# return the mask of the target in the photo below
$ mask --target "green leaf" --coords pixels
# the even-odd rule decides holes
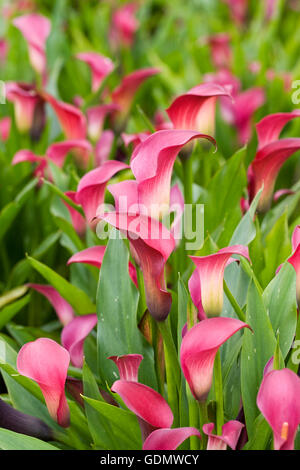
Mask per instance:
[[[0,212],[0,242],[6,233],[17,216],[19,212],[29,197],[31,193],[35,187],[37,183],[37,178],[29,182],[18,195],[13,202],[8,203]]]
[[[71,284],[61,276],[44,264],[38,261],[33,258],[28,256],[28,259],[34,269],[35,269],[57,290],[65,300],[67,300],[78,314],[82,315],[95,312],[96,308],[89,298],[86,293],[77,287]]]
[[[105,383],[106,380],[110,386],[116,379],[116,375],[117,369],[112,362],[107,359],[110,355],[120,355],[134,353],[142,354],[144,357],[139,370],[140,381],[146,383],[151,386],[155,386],[156,382],[153,365],[153,350],[143,337],[137,327],[137,318],[138,292],[136,288],[129,277],[128,269],[129,253],[123,240],[119,238],[119,233],[113,228],[105,253],[100,271],[99,282],[97,293],[97,305],[98,325],[97,332],[99,373]]]
[[[19,311],[30,302],[30,294],[28,294],[22,298],[3,308],[0,312],[0,329],[2,329]]]
[[[91,406],[86,399],[85,404],[85,410],[90,431],[96,448],[111,449],[116,447],[116,443],[114,439],[114,434],[109,420],[95,410],[95,407]],[[98,385],[91,371],[86,363],[84,363],[83,370],[83,377],[84,395],[95,400],[104,401],[100,393]]]
[[[235,153],[220,169],[214,176],[208,185],[206,198],[204,199],[205,207],[205,218],[206,228],[210,233],[221,224],[221,222],[225,219],[227,214],[232,214],[233,210],[239,207],[239,202],[242,195],[246,180],[244,165],[245,153],[246,149],[242,148]],[[228,222],[230,225],[230,218],[228,218]]]
[[[0,428],[0,449],[5,450],[59,450],[58,448],[48,443],[33,437],[11,431],[6,429]]]
[[[253,435],[254,431],[254,422],[259,413],[256,403],[256,398],[263,376],[263,370],[268,360],[273,356],[276,346],[276,339],[266,310],[261,296],[256,287],[254,282],[250,283],[247,301],[246,320],[247,324],[251,326],[253,332],[245,328],[241,359],[241,382],[242,396],[248,435],[250,439]]]
[[[248,211],[246,213],[241,220],[235,230],[230,241],[229,245],[236,245],[240,244],[243,245],[247,245],[255,238],[256,234],[256,229],[255,225],[253,221],[258,203],[263,189],[260,189],[253,200]]]
[[[295,334],[297,322],[296,287],[296,281],[295,283],[296,274],[294,269],[289,263],[285,263],[278,273],[268,285],[263,294],[263,300],[269,316],[273,329],[275,335],[279,334],[279,344],[283,357],[285,358],[289,351],[293,342]]]
[[[264,450],[269,448],[271,440],[272,435],[272,431],[269,425],[261,413],[255,420],[253,427],[254,430],[251,438],[243,448],[243,450]]]
[[[1,309],[6,306],[6,305],[11,303],[21,297],[27,292],[28,288],[28,287],[24,285],[16,288],[6,293],[0,297],[0,309]]]
[[[285,211],[277,221],[273,228],[269,233],[266,238],[266,244],[264,252],[265,262],[265,268],[261,274],[263,285],[267,285],[273,277],[278,266],[287,258],[290,253],[291,249],[291,244],[288,231],[288,221],[287,214]]]
[[[118,448],[124,450],[135,450],[142,447],[141,438],[141,433],[136,416],[131,412],[109,404],[102,401],[95,400],[84,396],[83,399],[99,413],[100,413],[102,417],[107,419],[112,426],[113,432],[118,443]]]

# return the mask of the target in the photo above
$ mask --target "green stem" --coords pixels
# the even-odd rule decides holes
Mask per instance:
[[[179,410],[178,408],[181,373],[177,352],[172,336],[169,324],[166,320],[162,322],[157,322],[158,327],[162,335],[164,343],[165,362],[168,393],[168,400],[174,415],[174,420],[173,425],[176,427],[179,423]]]
[[[225,281],[225,279],[223,284],[224,288],[224,291],[230,303],[238,317],[241,321],[245,322],[246,320],[245,314],[244,313],[231,293]]]
[[[189,409],[189,426],[194,428],[199,429],[199,417],[197,401],[195,399],[192,395],[189,387],[187,383],[186,384],[186,391],[188,399]],[[193,450],[199,450],[201,442],[197,436],[191,436],[190,439],[190,449]]]
[[[207,436],[203,431],[203,425],[209,422],[206,402],[197,402],[199,410],[200,426],[200,430],[202,438],[201,443],[201,447],[202,449],[206,449],[207,445]]]
[[[222,435],[222,429],[224,422],[223,396],[222,372],[221,368],[221,364],[220,351],[218,351],[215,358],[214,369],[214,382],[215,388],[216,410],[216,425],[217,435]]]

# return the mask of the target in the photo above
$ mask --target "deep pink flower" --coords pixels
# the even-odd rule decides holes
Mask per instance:
[[[102,166],[105,161],[109,160],[110,155],[112,148],[114,140],[114,134],[112,130],[108,129],[103,131],[101,136],[95,147],[95,160],[96,166]]]
[[[61,335],[61,342],[63,347],[69,352],[71,361],[74,366],[78,368],[82,368],[83,364],[84,356],[83,348],[85,339],[97,324],[97,314],[89,314],[87,315],[77,316],[70,321],[63,329]]]
[[[21,32],[28,43],[30,61],[33,68],[44,78],[46,73],[46,42],[51,30],[51,23],[48,18],[36,13],[33,13],[15,18],[13,21],[14,26],[18,28]]]
[[[244,23],[247,13],[249,0],[222,0],[226,3],[227,3],[230,9],[232,19],[239,25]]]
[[[49,146],[46,152],[46,156],[54,162],[57,166],[62,167],[64,164],[65,159],[68,153],[72,151],[76,152],[80,151],[80,157],[85,167],[88,163],[89,157],[93,150],[91,145],[88,141],[83,139],[81,140],[68,140],[60,142],[57,142]]]
[[[79,236],[83,236],[86,230],[86,225],[87,223],[84,217],[75,209],[71,206],[65,201],[63,199],[63,202],[67,208],[69,212],[71,218],[72,224],[75,230],[78,234]],[[75,204],[79,204],[76,191],[68,191],[64,193],[64,194],[72,200]]]
[[[53,307],[61,323],[65,326],[69,324],[73,319],[75,315],[72,307],[59,293],[56,289],[49,285],[46,285],[30,283],[29,282],[28,287],[32,288],[46,297]]]
[[[174,128],[179,129],[191,130],[200,132],[204,134],[214,135],[215,127],[215,120],[216,102],[218,97],[227,97],[227,99],[231,97],[229,91],[220,85],[213,83],[203,83],[193,88],[186,93],[177,97],[166,111],[173,124]]]
[[[240,434],[244,426],[245,425],[238,421],[232,420],[223,425],[222,430],[222,435],[213,434],[214,427],[214,423],[208,423],[203,425],[203,432],[209,436],[208,439],[207,450],[226,450],[228,445],[232,450],[235,450]]]
[[[128,355],[114,356],[107,357],[115,363],[118,368],[120,376],[120,380],[130,381],[134,382],[138,382],[138,372],[140,364],[143,359],[143,356],[139,354],[126,354]]]
[[[105,104],[89,108],[87,111],[88,133],[89,137],[94,141],[96,141],[100,139],[103,129],[104,122],[107,115],[116,111],[120,108],[117,104]]]
[[[133,3],[128,3],[118,8],[113,14],[112,18],[112,22],[110,32],[110,39],[113,46],[117,46],[122,45],[126,47],[130,47],[133,43],[135,34],[139,26],[139,23],[135,16],[136,11],[138,7],[137,4],[132,2]]]
[[[106,76],[110,74],[114,68],[114,64],[109,58],[97,53],[93,52],[89,52],[85,53],[77,53],[76,58],[88,64],[91,70],[92,80],[92,91],[95,92],[99,89],[102,83]]]
[[[274,450],[294,450],[294,441],[300,420],[300,404],[299,400],[300,390],[300,379],[295,373],[288,369],[281,370],[273,370],[265,375],[261,384],[257,397],[257,405],[265,418],[273,430],[274,438]]]
[[[69,409],[64,390],[70,359],[69,353],[61,346],[53,340],[46,338],[40,338],[32,342],[26,343],[20,350],[17,359],[17,368],[19,373],[37,382],[44,396],[49,413],[54,420],[60,425],[64,427],[68,427],[70,423],[70,418]]]
[[[106,247],[107,246],[103,246],[99,245],[97,246],[93,246],[74,254],[68,261],[67,264],[78,263],[82,263],[91,265],[96,267],[100,269],[102,264],[103,259]],[[138,288],[137,281],[136,268],[129,261],[129,274],[131,279]]]
[[[2,66],[6,61],[8,50],[8,43],[5,38],[1,38],[0,41],[0,62]]]
[[[183,428],[163,429],[158,429],[154,431],[148,436],[143,445],[143,450],[175,450],[188,438],[192,436],[196,436],[201,438],[200,432],[196,428],[190,427],[181,427]]]
[[[265,101],[265,94],[262,88],[256,87],[242,92],[236,96],[233,103],[234,119],[234,125],[237,127],[239,139],[242,144],[244,144],[251,138],[252,126],[252,118],[257,109],[263,105]]]
[[[175,129],[158,131],[151,135],[138,146],[133,153],[131,161],[131,168],[137,183],[138,199],[138,203],[141,207],[140,212],[145,212],[155,218],[159,218],[169,211],[170,201],[171,178],[174,163],[177,156],[182,147],[194,139],[203,138],[215,143],[214,139],[207,135],[201,134],[195,131]]]
[[[133,145],[133,149],[135,149],[138,145],[149,137],[150,133],[151,132],[139,132],[141,133],[130,134],[122,133],[121,136],[123,140],[125,146],[127,147],[131,144]]]
[[[41,99],[33,87],[29,85],[23,83],[11,82],[6,83],[6,96],[7,100],[13,102],[14,106],[15,119],[18,130],[23,133],[28,132],[32,128],[34,115],[37,104],[39,103]]]
[[[195,264],[198,272],[201,288],[201,297],[203,309],[208,317],[218,316],[221,314],[223,306],[223,284],[224,270],[231,256],[235,254],[249,259],[248,247],[237,245],[220,249],[217,253],[206,256],[189,256]]]
[[[212,60],[216,68],[229,67],[231,62],[232,57],[230,45],[230,36],[226,33],[219,33],[207,37],[206,39],[209,45],[211,50]]]
[[[143,69],[139,69],[124,77],[121,83],[112,93],[112,101],[119,106],[120,110],[117,114],[123,117],[127,115],[129,111],[135,95],[138,89],[142,84],[146,80],[150,77],[159,73],[159,70],[154,68],[145,68]]]
[[[173,414],[168,404],[160,394],[151,388],[143,384],[134,381],[122,380],[118,380],[112,385],[111,390],[119,395],[127,407],[138,417],[142,432],[142,437],[144,441],[152,431],[158,428],[170,428],[173,421]]]
[[[300,110],[294,110],[293,112],[287,113],[278,113],[264,117],[257,125],[258,145],[257,152],[254,159],[248,169],[248,188],[250,201],[252,201],[259,189],[264,186],[263,191],[258,206],[258,210],[262,211],[266,211],[269,207],[272,201],[273,192],[277,176],[283,163],[294,153],[300,148],[300,138],[292,138],[278,139],[283,127],[291,120],[300,116]]]
[[[283,189],[276,191],[273,196],[273,199],[276,203],[282,196],[295,194],[295,191],[288,189]]]
[[[68,103],[63,102],[55,99],[54,97],[47,93],[43,91],[42,95],[45,100],[50,104],[57,116],[58,120],[67,139],[72,140],[81,140],[86,138],[87,130],[87,126],[86,119],[82,112],[76,107]]]
[[[11,118],[9,117],[5,117],[1,119],[0,120],[0,138],[2,141],[6,141],[9,137],[10,132],[11,128]]]
[[[85,174],[78,184],[76,198],[78,203],[82,205],[86,218],[89,224],[96,216],[98,207],[100,210],[104,200],[104,196],[107,183],[117,172],[128,168],[128,165],[118,161],[112,160],[103,163],[101,167],[95,169]]]
[[[118,212],[116,213],[106,213],[98,217],[115,227],[127,236],[142,271],[144,280],[147,306],[151,315],[158,321],[164,321],[170,311],[172,300],[171,294],[166,289],[164,274],[164,267],[167,260],[175,247],[175,242],[171,233],[158,221],[142,215],[132,215]]]
[[[247,324],[232,318],[227,318],[220,317],[214,318],[206,319],[195,325],[187,332],[182,341],[180,353],[180,358],[182,370],[193,395],[198,401],[205,402],[212,384],[213,370],[215,356],[220,346],[230,338],[234,334],[242,328],[249,327]]]
[[[17,152],[14,156],[12,160],[12,165],[15,165],[24,162],[37,163],[37,165],[34,171],[34,176],[40,179],[45,177],[46,171],[48,165],[46,157],[42,156],[35,155],[32,151],[23,149]]]

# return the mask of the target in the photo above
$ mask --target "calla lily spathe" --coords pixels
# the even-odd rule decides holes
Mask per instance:
[[[51,30],[51,22],[45,16],[35,13],[29,14],[17,17],[13,21],[14,26],[20,30],[28,44],[30,61],[33,68],[44,78],[46,73],[46,42]]]
[[[289,138],[279,139],[280,134],[284,126],[291,120],[300,116],[300,110],[294,110],[293,112],[287,113],[278,113],[266,116],[257,124],[258,146],[257,152],[254,159],[248,169],[248,187],[250,202],[252,200],[263,185],[263,191],[258,204],[258,211],[265,212],[271,206],[272,198],[276,179],[281,167],[288,158],[300,149],[300,138]]]
[[[65,394],[65,385],[70,359],[68,351],[51,339],[45,338],[40,338],[32,342],[26,343],[20,350],[17,357],[17,368],[19,373],[37,382],[43,394],[50,415],[57,423],[63,427],[68,427],[70,423],[70,414],[68,405]]]
[[[299,400],[300,392],[300,379],[294,372],[289,369],[284,369],[280,370],[273,370],[265,375],[261,384],[257,397],[257,405],[265,418],[273,430],[274,440],[274,450],[293,450],[295,437],[300,423],[300,404]]]
[[[225,268],[232,255],[239,255],[244,257],[249,260],[249,254],[247,246],[238,245],[233,246],[220,249],[217,253],[206,256],[189,256],[195,264],[198,272],[201,289],[201,298],[202,306],[206,315],[209,317],[219,316],[221,314],[223,306],[223,280]],[[197,307],[200,301],[196,300]],[[191,282],[194,283],[195,279]]]
[[[102,83],[106,76],[110,74],[114,68],[114,64],[109,58],[97,53],[93,52],[88,52],[84,53],[77,53],[76,58],[86,63],[90,67],[92,78],[92,91],[95,92],[99,89]]]
[[[72,306],[61,296],[57,290],[50,285],[46,285],[30,283],[28,286],[46,297],[53,307],[61,323],[65,326],[69,324],[73,320],[75,316]]]
[[[61,336],[61,342],[63,347],[69,352],[71,361],[74,366],[81,369],[83,365],[84,355],[83,349],[85,340],[90,333],[97,324],[97,314],[89,314],[87,315],[78,316],[74,318],[63,328]]]
[[[237,444],[242,430],[245,425],[238,421],[232,420],[224,424],[222,428],[222,434],[220,435],[213,434],[214,427],[214,423],[208,423],[203,425],[203,432],[208,435],[208,439],[207,450],[227,450],[227,446],[234,450],[235,450]]]
[[[212,384],[214,362],[216,354],[221,345],[227,341],[230,337],[243,328],[249,327],[247,324],[232,318],[227,318],[219,317],[215,318],[206,319],[195,325],[187,332],[183,338],[180,351],[180,360],[183,373],[189,385],[191,391],[196,400],[205,403]]]

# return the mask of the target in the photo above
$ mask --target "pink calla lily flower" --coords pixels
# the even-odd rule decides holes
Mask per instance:
[[[173,421],[173,414],[168,404],[160,394],[151,388],[143,384],[134,381],[122,380],[118,380],[112,385],[111,390],[119,395],[127,407],[138,417],[141,428],[143,441],[145,440],[152,431],[158,428],[170,428]]]
[[[22,133],[28,132],[32,128],[35,110],[37,106],[41,99],[35,90],[31,85],[21,83],[11,82],[6,83],[6,96],[7,100],[13,102],[14,106],[14,110],[16,125],[19,131]]]
[[[46,42],[51,30],[51,23],[48,18],[36,13],[32,13],[15,18],[13,21],[14,26],[20,30],[28,44],[30,61],[32,66],[36,71],[39,74],[44,78],[46,73]]]
[[[295,270],[296,274],[296,295],[298,307],[300,304],[300,244],[298,244],[293,253],[292,256],[289,257],[287,261],[292,265]]]
[[[102,166],[105,161],[109,160],[110,154],[112,149],[115,136],[114,135],[113,131],[109,129],[107,129],[102,132],[101,136],[96,145],[95,150],[95,166]]]
[[[61,342],[63,347],[69,352],[71,361],[74,366],[78,368],[82,368],[83,364],[84,356],[83,348],[85,339],[97,324],[97,314],[89,314],[87,315],[79,316],[74,318],[63,328],[61,336]]]
[[[8,52],[8,43],[6,39],[2,38],[0,40],[0,62],[2,66],[6,61]]]
[[[187,439],[192,436],[197,436],[201,440],[201,435],[199,431],[195,428],[191,427],[181,427],[183,428],[163,429],[158,429],[154,431],[148,436],[143,445],[143,450],[175,450]]]
[[[242,430],[245,425],[238,421],[233,420],[224,424],[222,428],[222,435],[213,434],[214,427],[214,423],[208,423],[203,425],[203,432],[208,435],[208,439],[207,450],[226,450],[228,445],[232,450],[235,450]]]
[[[40,180],[45,177],[47,166],[48,165],[46,157],[40,156],[35,155],[32,151],[28,150],[19,150],[14,156],[12,160],[12,165],[14,165],[25,162],[36,163],[38,164],[34,170],[34,176],[40,179]]]
[[[81,151],[81,157],[86,161],[92,149],[92,145],[88,141],[84,140],[75,140],[71,141],[58,142],[53,144],[47,149],[45,156],[41,156],[35,155],[32,151],[28,150],[21,150],[17,152],[13,158],[12,163],[13,165],[27,161],[33,163],[37,162],[39,164],[34,172],[35,175],[42,178],[48,176],[50,180],[52,177],[51,172],[49,166],[49,159],[53,161],[57,166],[62,167],[64,163],[65,159],[67,155],[70,151]]]
[[[200,278],[198,270],[196,269],[191,276],[188,283],[188,286],[192,301],[198,311],[198,318],[200,321],[206,319],[207,317],[205,311],[204,311],[201,299],[201,289]]]
[[[110,34],[110,39],[114,47],[121,45],[126,47],[130,47],[133,43],[135,34],[139,26],[139,23],[135,16],[136,11],[138,7],[136,3],[132,2],[124,5],[120,7],[113,13]]]
[[[273,192],[277,176],[284,162],[293,154],[300,149],[300,138],[292,138],[278,139],[283,127],[291,120],[300,116],[300,110],[296,110],[290,113],[279,113],[267,116],[260,121],[257,125],[258,143],[258,149],[254,159],[248,169],[248,186],[250,201],[254,198],[259,189],[263,186],[263,191],[258,206],[259,211],[264,212],[269,208],[272,201]]]
[[[220,249],[217,253],[211,255],[199,257],[195,256],[189,256],[195,264],[199,275],[201,290],[201,298],[203,309],[208,317],[218,316],[221,314],[223,306],[223,280],[225,268],[232,255],[236,254],[244,257],[249,260],[249,254],[247,246],[238,245],[233,246]],[[194,278],[192,282],[196,281]],[[197,304],[200,303],[196,301]]]
[[[233,123],[236,127],[238,131],[239,140],[241,144],[245,144],[250,140],[252,131],[252,118],[257,109],[263,105],[265,101],[265,95],[263,89],[258,87],[254,87],[242,92],[235,97],[233,105],[234,119]]]
[[[187,144],[193,140],[202,138],[206,139],[215,144],[215,140],[210,136],[190,130],[179,130],[175,129],[158,131],[151,135],[137,147],[133,153],[131,161],[131,168],[138,185],[138,203],[140,206],[140,212],[145,213],[152,217],[159,218],[169,211],[170,201],[171,180],[172,172],[175,160],[180,150]]]
[[[293,450],[295,437],[300,421],[300,405],[299,401],[300,389],[300,379],[294,372],[288,369],[283,369],[279,370],[273,370],[265,375],[261,384],[257,397],[257,405],[265,418],[273,430],[274,440],[274,450]]]
[[[119,230],[126,235],[134,252],[136,259],[142,271],[145,285],[146,301],[150,314],[158,321],[162,321],[166,319],[171,309],[172,299],[171,295],[166,289],[164,274],[164,267],[167,260],[175,247],[175,242],[171,233],[158,221],[142,215],[132,215],[116,212],[118,213],[106,213],[98,217],[107,222]]]
[[[94,266],[100,269],[103,259],[106,248],[106,246],[102,246],[100,245],[98,246],[93,246],[81,251],[76,253],[68,260],[67,265],[69,265],[73,263],[81,263],[88,264],[92,266]]]
[[[229,67],[232,59],[230,44],[230,36],[226,33],[220,33],[209,36],[207,40],[210,47],[213,65],[217,68]]]
[[[288,189],[283,189],[276,191],[273,196],[274,203],[275,202],[276,202],[283,196],[287,195],[291,195],[295,194],[295,191]]]
[[[89,137],[94,141],[98,141],[100,139],[103,129],[104,122],[107,115],[116,111],[119,109],[119,106],[115,104],[105,104],[89,108],[87,111],[88,133]]]
[[[123,140],[125,147],[129,147],[130,144],[132,144],[134,149],[142,142],[148,138],[150,134],[150,132],[139,132],[141,133],[131,134],[122,133],[121,136]]]
[[[244,24],[247,13],[248,8],[249,0],[223,0],[228,6],[230,8],[231,16],[234,22],[235,22],[239,25]]]
[[[103,259],[106,247],[107,246],[102,246],[93,246],[74,254],[68,261],[67,264],[69,265],[73,263],[82,263],[91,265],[96,267],[100,269]],[[128,266],[129,272],[130,277],[134,284],[138,287],[136,269],[130,261]]]
[[[121,83],[112,93],[112,101],[119,106],[120,110],[117,114],[123,117],[127,115],[129,111],[135,95],[138,89],[142,84],[145,81],[149,78],[159,73],[159,70],[154,68],[144,68],[133,72],[130,74],[124,77]]]
[[[68,427],[70,423],[70,416],[69,409],[64,390],[70,359],[68,351],[51,339],[45,338],[40,338],[32,342],[26,343],[20,350],[17,359],[17,368],[19,373],[37,382],[44,396],[50,416],[62,427]]]
[[[71,206],[65,201],[63,201],[69,212],[71,219],[72,224],[75,230],[81,238],[85,233],[86,231],[86,223],[87,225],[85,218],[75,209]],[[64,193],[67,197],[68,197],[76,204],[78,204],[77,195],[76,191],[68,191]]]
[[[42,96],[46,102],[47,101],[53,109],[56,115],[64,133],[67,139],[72,140],[81,140],[86,138],[87,130],[87,126],[86,119],[82,112],[75,106],[71,105],[71,104],[56,100],[53,96],[43,91]]]
[[[89,52],[85,53],[77,53],[76,58],[86,63],[90,68],[92,76],[92,91],[95,92],[99,89],[102,83],[106,76],[110,74],[114,68],[114,64],[109,58],[97,53],[93,52]]]
[[[68,140],[61,142],[57,142],[49,146],[46,152],[46,156],[54,162],[58,167],[63,167],[65,159],[68,153],[72,151],[81,151],[81,156],[84,162],[88,162],[89,156],[92,152],[92,147],[90,143],[86,140],[82,139],[83,140]]]
[[[192,393],[196,400],[205,403],[212,384],[214,360],[217,352],[221,345],[227,341],[234,334],[241,329],[246,327],[250,328],[247,324],[232,318],[217,317],[204,320],[192,327],[185,335],[182,341],[180,353],[180,360],[183,373],[188,383]]]
[[[138,371],[140,364],[143,359],[143,356],[139,354],[127,354],[129,355],[115,356],[111,356],[107,358],[111,360],[115,363],[118,368],[120,376],[120,380],[130,381],[134,382],[138,382]]]
[[[113,160],[109,160],[111,161],[104,162],[102,166],[86,173],[80,181],[78,186],[76,198],[78,203],[82,205],[86,218],[89,223],[97,216],[97,210],[100,208],[104,201],[104,196],[107,183],[118,171],[129,168],[127,164]]]
[[[2,141],[6,141],[9,137],[11,128],[11,118],[9,117],[5,117],[1,119],[0,120],[0,138]]]
[[[214,135],[215,131],[215,122],[216,102],[218,97],[224,97],[231,98],[229,90],[215,83],[203,83],[193,88],[186,93],[176,98],[171,105],[166,111],[173,124],[174,128],[179,129],[191,130],[200,132],[204,134]]]
[[[65,326],[69,324],[73,320],[75,316],[73,309],[69,303],[62,297],[56,289],[49,285],[45,285],[39,284],[29,283],[28,286],[46,297],[53,307],[61,323]]]

